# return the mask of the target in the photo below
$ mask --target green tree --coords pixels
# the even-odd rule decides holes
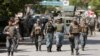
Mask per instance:
[[[0,16],[12,16],[19,11],[23,11],[23,10],[25,6],[25,4],[37,4],[42,0],[0,0]]]
[[[95,11],[99,16],[100,14],[100,0],[91,0],[89,4],[91,7],[92,5],[92,9],[93,7]]]
[[[72,5],[76,5],[77,3],[77,1],[75,0],[69,0],[71,6]]]
[[[83,3],[86,1],[84,0],[68,0],[70,1],[70,5],[74,5],[78,7],[82,7],[83,8],[88,6],[88,3]]]
[[[95,7],[95,9],[100,9],[100,0],[91,0],[89,4],[91,6]]]

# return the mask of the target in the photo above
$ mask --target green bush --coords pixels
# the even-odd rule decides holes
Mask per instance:
[[[97,14],[100,15],[100,10],[96,10]]]

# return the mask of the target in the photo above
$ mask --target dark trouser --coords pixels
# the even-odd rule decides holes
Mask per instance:
[[[72,54],[74,51],[75,46],[74,42],[74,38],[69,38],[71,49]]]
[[[39,48],[39,51],[41,51],[42,39],[42,37],[38,34],[36,34],[35,37],[35,44],[37,52]]]
[[[79,46],[79,34],[77,35],[75,35],[71,38],[69,38],[70,43],[71,47],[71,52],[73,53],[75,48],[76,52],[76,54],[78,54]]]
[[[95,30],[95,26],[93,25],[94,26],[89,26],[91,36],[92,34],[93,36],[93,31]]]
[[[47,51],[51,51],[53,39],[53,34],[51,33],[47,33],[46,35],[46,39]]]
[[[10,52],[12,56],[13,56],[13,54],[15,46],[15,41],[12,37],[11,39],[6,39],[6,45],[8,53],[8,56],[10,55]]]
[[[61,49],[64,37],[64,34],[60,32],[56,32],[55,36],[56,34],[56,39],[57,51],[61,51]]]
[[[87,38],[87,33],[81,33],[81,37],[80,37],[82,48],[84,48],[86,44]]]

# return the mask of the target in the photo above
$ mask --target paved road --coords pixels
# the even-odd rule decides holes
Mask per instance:
[[[62,51],[61,52],[58,52],[56,51],[56,46],[55,45],[53,45],[53,48],[52,48],[53,52],[49,53],[46,51],[46,45],[44,45],[42,46],[42,51],[35,51],[35,46],[30,43],[30,42],[26,42],[20,45],[17,52],[15,52],[14,56],[72,56],[70,55],[70,46],[69,46],[69,43],[68,40],[66,40],[62,48]],[[96,33],[96,36],[93,37],[88,37],[88,42],[85,51],[82,51],[81,48],[80,49],[79,51],[80,51],[80,55],[79,56],[100,56],[100,37],[99,36],[100,36],[100,33]],[[7,52],[6,52],[6,49],[2,49],[2,48],[0,48],[0,56],[7,56]],[[81,46],[80,46],[81,47]]]

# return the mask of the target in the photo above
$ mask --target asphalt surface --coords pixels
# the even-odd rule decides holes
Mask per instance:
[[[29,38],[25,38],[25,41],[19,43],[21,44],[19,46],[17,52],[14,53],[14,56],[72,56],[71,54],[70,47],[68,39],[66,39],[64,40],[64,44],[62,48],[62,51],[61,52],[57,52],[56,49],[55,40],[53,46],[52,51],[53,52],[49,53],[46,51],[46,47],[45,42],[42,46],[42,51],[35,51],[35,48],[34,43],[32,44],[30,39]],[[85,51],[82,51],[81,48],[81,44],[80,47],[80,51],[79,49],[80,54],[77,56],[100,56],[100,33],[98,32],[96,32],[96,35],[91,37],[88,37],[87,45],[86,46]],[[0,47],[0,56],[7,56],[7,52],[5,48],[4,47]],[[76,55],[72,55],[74,56],[76,56]]]

